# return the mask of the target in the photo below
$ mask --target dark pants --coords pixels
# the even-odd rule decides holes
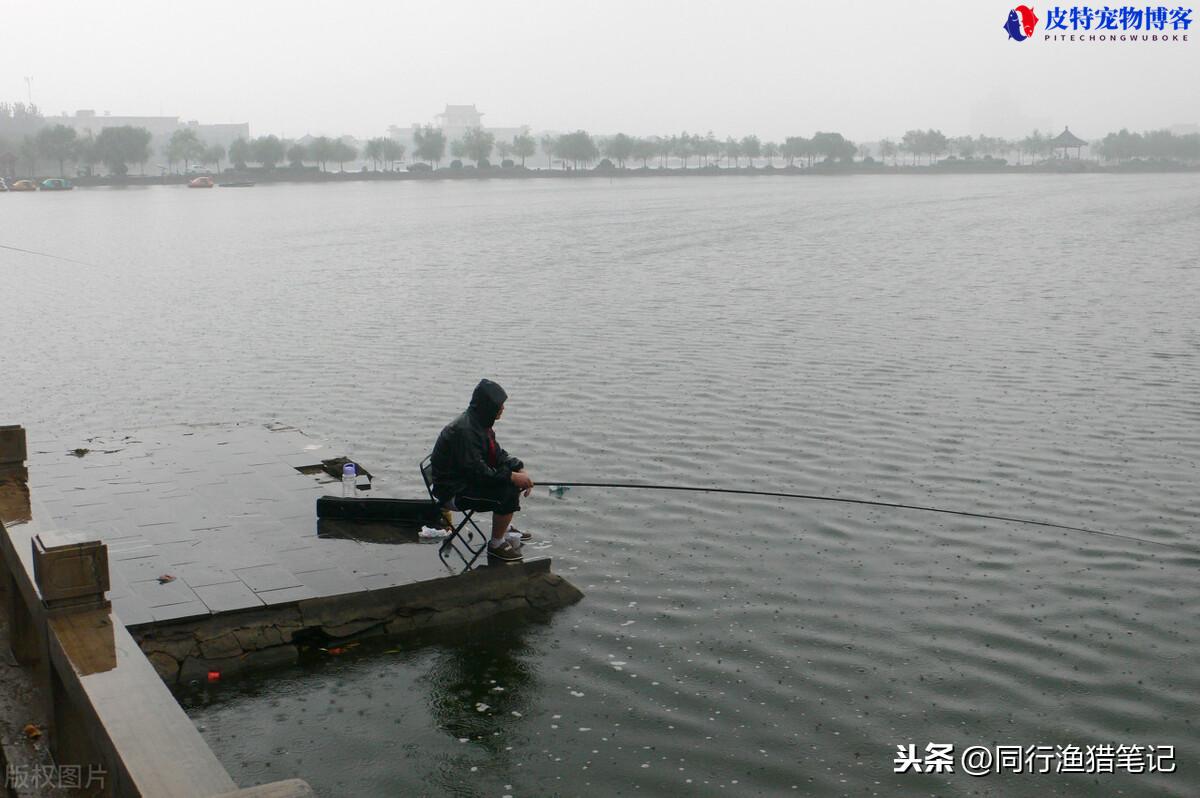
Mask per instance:
[[[483,483],[471,485],[454,497],[454,506],[459,510],[471,510],[504,514],[514,513],[520,509],[519,501],[520,491],[511,481],[504,483]]]

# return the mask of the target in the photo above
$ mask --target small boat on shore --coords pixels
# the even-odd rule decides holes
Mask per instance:
[[[71,190],[75,187],[69,180],[62,178],[52,178],[42,181],[40,189],[44,191],[60,191]]]
[[[189,181],[188,186],[190,188],[211,188],[214,186],[214,182],[212,178],[208,176],[199,176]]]
[[[33,180],[25,179],[15,181],[11,186],[9,190],[14,192],[27,191],[37,191],[37,185]]]
[[[251,181],[232,181],[230,182],[220,183],[218,187],[243,188],[256,186],[255,182]]]

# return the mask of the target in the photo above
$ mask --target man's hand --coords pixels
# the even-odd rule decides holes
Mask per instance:
[[[523,492],[523,495],[527,497],[531,494],[534,484],[533,480],[523,471],[515,471],[511,473],[511,480],[516,487]]]

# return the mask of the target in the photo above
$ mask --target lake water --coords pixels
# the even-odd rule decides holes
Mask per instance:
[[[485,374],[511,394],[497,437],[543,481],[636,481],[812,493],[1012,515],[1136,536],[1165,545],[946,515],[776,499],[578,488],[556,499],[540,487],[518,521],[587,598],[548,618],[517,618],[401,644],[371,643],[245,682],[187,691],[181,700],[240,784],[302,776],[323,795],[1038,795],[1192,795],[1200,788],[1197,486],[1200,457],[1200,179],[1193,175],[760,178],[280,185],[208,192],[166,187],[0,196],[0,244],[52,253],[80,264],[0,250],[0,421],[80,436],[171,422],[284,421],[343,448],[381,475],[384,495],[421,496],[417,463]],[[969,745],[1175,745],[1177,773],[967,776],[957,757]],[[955,744],[955,773],[893,774],[897,745]]]

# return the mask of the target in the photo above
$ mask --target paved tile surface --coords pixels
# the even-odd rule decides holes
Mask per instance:
[[[444,577],[449,573],[437,558],[435,546],[410,542],[415,537],[400,535],[385,544],[317,535],[315,504],[319,495],[341,495],[341,484],[322,474],[306,475],[296,469],[341,455],[293,428],[250,425],[176,426],[113,434],[88,440],[56,440],[29,429],[29,482],[34,528],[83,533],[86,539],[100,539],[108,545],[114,609],[126,625],[181,619],[321,596],[345,594]],[[415,466],[405,498],[420,497],[424,490]],[[409,484],[408,475],[392,475],[396,484]],[[70,453],[79,447],[91,450],[81,458]],[[160,583],[163,574],[176,579]]]

